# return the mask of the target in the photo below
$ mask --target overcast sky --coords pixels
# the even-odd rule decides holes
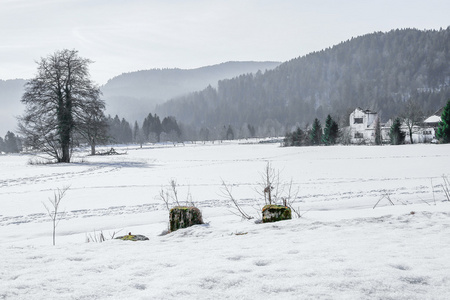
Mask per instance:
[[[387,31],[398,28],[439,29],[450,26],[450,0],[380,0],[225,0],[43,0],[0,0],[0,79],[31,78],[35,75],[37,60],[54,52],[65,48],[78,50],[80,55],[95,62],[90,67],[92,79],[99,84],[104,84],[109,79],[122,73],[153,68],[193,68],[230,61],[284,61],[329,47],[351,38],[376,31]]]

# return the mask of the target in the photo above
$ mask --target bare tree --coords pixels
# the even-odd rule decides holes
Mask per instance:
[[[50,206],[49,206],[44,203],[43,204],[48,214],[52,221],[52,229],[53,245],[55,245],[56,229],[56,228],[64,213],[59,212],[59,209],[61,201],[65,195],[66,191],[70,188],[69,187],[65,187],[61,189],[58,188],[54,193],[54,197],[49,199]]]
[[[92,61],[79,57],[77,51],[65,49],[43,58],[38,63],[37,75],[26,84],[24,93],[21,100],[26,106],[25,113],[19,119],[19,129],[25,140],[25,145],[46,153],[60,162],[70,162],[74,133],[86,133],[87,128],[91,129],[100,123],[94,121],[88,116],[101,116],[105,107],[104,101],[100,100],[100,90],[89,78],[88,65]]]
[[[443,175],[442,178],[444,183],[442,185],[443,190],[447,201],[450,201],[450,181],[446,175]]]
[[[407,126],[411,144],[413,144],[413,140],[412,135],[414,132],[414,127],[418,125],[419,123],[423,121],[423,114],[421,108],[421,107],[418,102],[410,98],[405,104],[404,110],[401,116],[403,120],[403,123]]]
[[[161,188],[158,198],[163,201],[165,205],[166,209],[170,211],[171,206],[175,205],[176,206],[182,206],[178,196],[178,185],[175,179],[171,179],[169,182],[169,187],[165,188]],[[188,187],[188,190],[186,194],[186,206],[191,206],[195,207],[195,204],[192,198],[192,195],[190,191],[190,187]]]
[[[231,211],[235,214],[242,217],[243,219],[248,220],[253,219],[253,217],[247,214],[242,207],[234,197],[232,194],[231,188],[227,185],[223,179],[222,180],[222,195],[230,200],[236,210],[237,211]]]
[[[90,145],[91,149],[91,155],[96,155],[96,146],[103,143],[106,143],[108,139],[107,128],[108,130],[108,123],[103,111],[104,109],[104,104],[100,101],[92,101],[85,104],[83,110],[84,114],[80,114],[79,117],[78,132],[85,141]]]
[[[256,189],[257,193],[264,197],[265,203],[270,205],[272,204],[276,204],[279,199],[279,195],[283,192],[284,187],[280,181],[280,172],[272,167],[271,163],[267,162],[264,172],[261,173],[261,180],[258,188]]]

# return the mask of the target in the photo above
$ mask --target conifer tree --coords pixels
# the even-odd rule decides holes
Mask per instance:
[[[4,139],[0,137],[0,154],[5,151],[5,144],[3,140]]]
[[[332,145],[336,144],[337,141],[339,137],[339,127],[337,123],[333,120],[331,125],[330,132],[330,142]]]
[[[17,139],[14,133],[8,131],[5,137],[4,142],[4,151],[7,153],[16,153],[20,152],[20,151]]]
[[[439,124],[437,129],[436,136],[442,143],[450,143],[450,100],[449,100],[443,111],[441,115],[441,120]]]
[[[375,144],[378,145],[382,145],[381,128],[380,121],[378,117],[377,118],[375,121]]]
[[[309,140],[311,145],[320,145],[322,136],[322,128],[320,122],[316,117],[309,135]]]
[[[390,141],[392,145],[399,145],[404,143],[405,137],[406,134],[402,131],[401,130],[401,122],[399,118],[396,118],[392,125],[390,129]]]
[[[323,131],[322,139],[321,139],[323,144],[325,145],[329,145],[330,143],[330,133],[332,122],[333,121],[330,115],[328,115],[326,119],[325,126],[324,130]]]
[[[324,131],[322,137],[322,143],[325,145],[333,145],[335,144],[339,134],[339,128],[337,123],[332,119],[330,115],[328,115],[326,121]]]

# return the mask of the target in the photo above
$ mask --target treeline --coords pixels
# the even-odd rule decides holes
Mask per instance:
[[[233,128],[239,128],[245,123],[254,125],[261,136],[270,135],[271,131],[279,134],[299,125],[303,128],[312,123],[316,118],[323,121],[328,114],[342,117],[337,120],[340,125],[345,126],[350,112],[359,107],[377,111],[383,122],[398,115],[407,99],[416,99],[425,113],[432,113],[444,105],[450,94],[450,28],[440,30],[422,31],[414,29],[393,30],[387,33],[378,32],[351,39],[333,47],[297,58],[282,64],[273,70],[244,75],[228,80],[220,81],[217,88],[208,87],[202,91],[172,100],[156,108],[156,113],[175,116],[179,121],[197,128],[206,127],[212,128],[230,124]]]
[[[245,123],[241,127],[236,128],[230,125],[213,127],[205,127],[197,128],[193,126],[178,123],[175,117],[171,116],[164,117],[161,122],[160,117],[156,114],[149,113],[147,117],[141,122],[135,121],[133,126],[124,118],[120,119],[117,115],[113,118],[109,115],[106,120],[107,126],[107,135],[106,142],[110,143],[127,144],[134,143],[139,144],[165,142],[173,142],[175,143],[187,141],[205,141],[228,140],[250,138],[257,136],[257,130],[252,125]]]
[[[181,142],[181,131],[175,118],[171,116],[165,117],[161,123],[159,116],[150,114],[143,120],[141,127],[137,121],[135,121],[133,128],[125,118],[120,119],[117,115],[113,118],[110,116],[107,117],[107,121],[108,127],[107,132],[108,142],[113,143],[125,144],[138,143],[142,144],[148,142]]]
[[[20,138],[16,136],[13,132],[8,131],[4,139],[0,137],[0,154],[3,153],[18,153],[23,150],[22,149],[22,142]]]
[[[303,130],[298,126],[293,132],[287,132],[285,136],[283,145],[286,147],[293,146],[301,146],[324,145],[334,145],[339,142],[339,138],[341,137],[339,126],[332,118],[329,114],[326,119],[325,126],[323,130],[320,121],[316,118],[313,122],[311,127]]]

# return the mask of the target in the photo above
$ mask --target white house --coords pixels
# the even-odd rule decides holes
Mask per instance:
[[[377,112],[375,112],[368,110],[364,110],[358,107],[351,113],[349,118],[350,124],[350,129],[351,143],[355,144],[370,143],[375,143],[375,127],[378,116]]]

